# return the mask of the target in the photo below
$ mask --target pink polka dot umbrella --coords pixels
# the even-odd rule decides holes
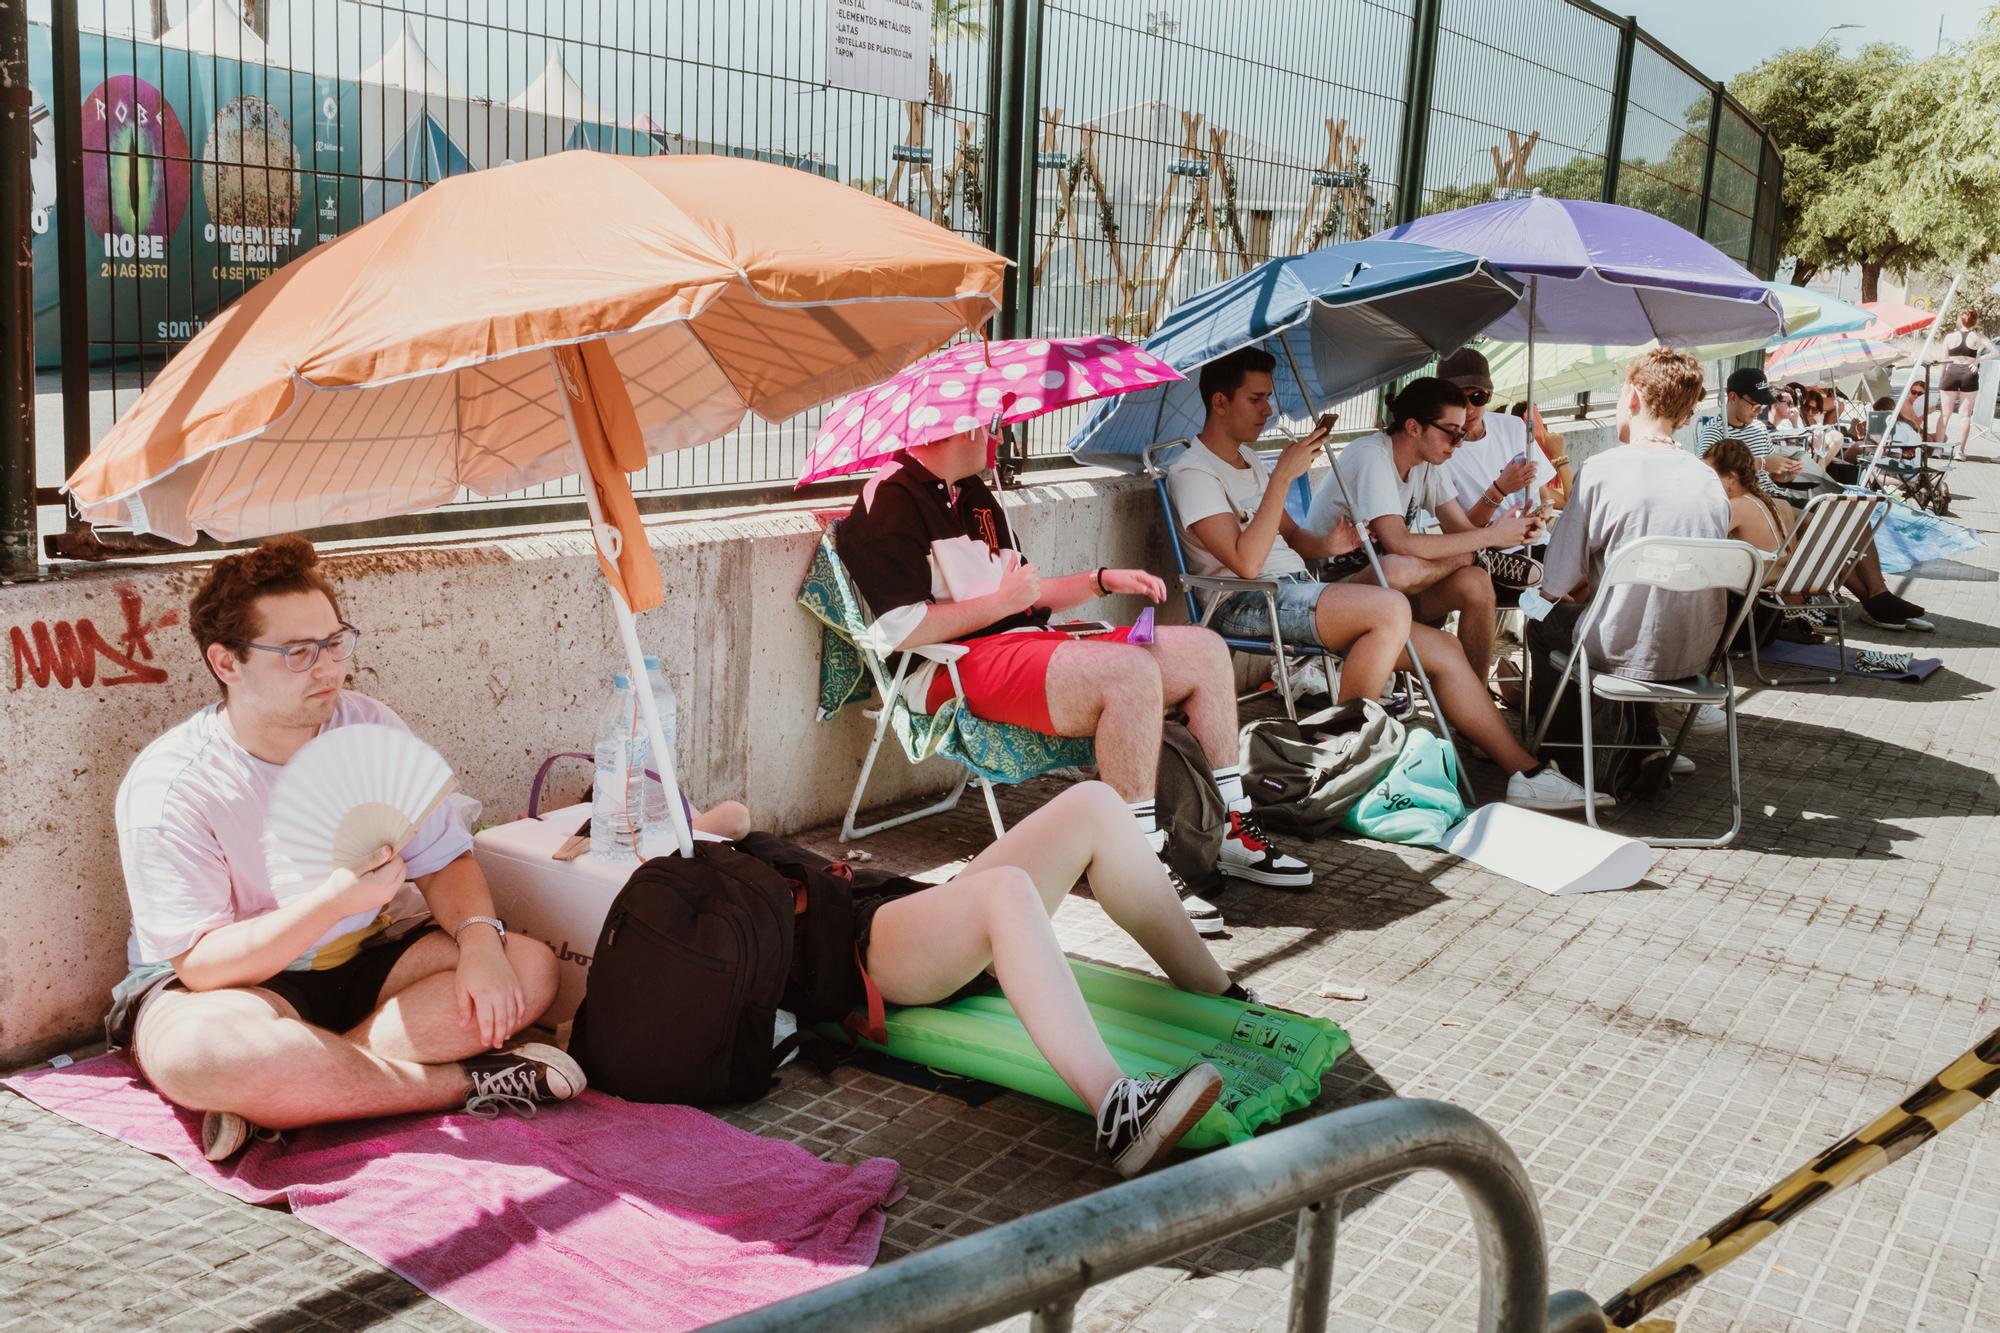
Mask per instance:
[[[1064,406],[1140,390],[1185,378],[1153,354],[1114,337],[962,342],[910,366],[880,384],[848,396],[828,410],[797,486],[874,467],[902,448],[934,442],[979,427],[1023,421]]]

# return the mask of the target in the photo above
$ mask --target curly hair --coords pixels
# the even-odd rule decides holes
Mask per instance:
[[[1624,379],[1638,391],[1647,411],[1673,429],[1677,429],[1688,421],[1705,392],[1705,381],[1700,363],[1684,350],[1656,346],[1634,358],[1628,365]]]
[[[190,602],[188,624],[206,666],[208,648],[214,644],[232,645],[256,640],[264,628],[256,604],[261,597],[315,591],[325,594],[339,617],[339,597],[332,585],[319,568],[320,557],[311,542],[295,534],[268,539],[252,550],[226,556],[216,562]],[[247,659],[247,650],[231,647],[238,661]],[[227,689],[217,677],[226,699]]]

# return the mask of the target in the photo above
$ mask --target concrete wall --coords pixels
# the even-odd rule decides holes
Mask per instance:
[[[181,619],[207,561],[179,558],[68,574],[51,582],[0,587],[0,624],[10,642],[0,701],[0,881],[7,924],[0,936],[0,1068],[71,1044],[92,1034],[123,967],[128,918],[113,824],[114,793],[131,759],[153,738],[216,696]],[[329,571],[342,591],[344,615],[365,630],[351,683],[390,704],[450,759],[490,820],[520,816],[534,769],[550,752],[591,749],[595,712],[620,655],[608,601],[586,537],[574,528],[329,552]],[[815,723],[818,627],[792,600],[821,528],[807,506],[662,518],[648,529],[667,584],[666,606],[640,617],[641,641],[661,656],[681,705],[679,756],[688,793],[701,803],[745,799],[762,827],[788,831],[840,818],[870,736],[857,708],[831,723]],[[1166,572],[1153,489],[1144,481],[1068,474],[1007,495],[1031,559],[1051,574],[1118,564]],[[878,766],[870,789],[878,802],[941,788],[950,780],[943,764],[915,771],[894,755]],[[574,761],[560,769],[552,792],[558,801],[587,795],[589,765]],[[64,662],[38,682],[42,643],[87,664],[87,678]]]
[[[43,584],[0,586],[0,622],[9,640],[0,700],[0,887],[8,926],[0,936],[0,1067],[61,1048],[91,1033],[123,968],[128,918],[113,824],[114,793],[130,761],[147,742],[213,698],[215,690],[180,620],[208,562],[191,557],[80,571]],[[492,821],[521,816],[534,770],[552,752],[591,749],[595,711],[620,656],[606,596],[586,536],[575,527],[328,551],[347,617],[365,630],[352,684],[390,704],[451,760]],[[870,736],[857,708],[828,724],[815,723],[818,627],[792,600],[821,528],[803,505],[661,518],[648,529],[668,587],[665,607],[641,617],[641,641],[662,657],[680,703],[679,762],[694,800],[745,799],[760,826],[784,832],[839,820]],[[1031,559],[1051,574],[1111,565],[1170,571],[1150,483],[1079,471],[1007,495]],[[875,771],[871,805],[946,787],[952,773],[937,762],[914,770],[893,755]],[[1610,439],[1604,422],[1557,422],[1578,462]],[[558,802],[588,795],[589,766],[574,760],[557,770],[551,796]],[[1081,608],[1080,615],[1130,616],[1128,607]]]

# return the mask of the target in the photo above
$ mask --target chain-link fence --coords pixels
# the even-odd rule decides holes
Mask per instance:
[[[35,470],[42,502],[172,353],[230,300],[310,246],[350,230],[447,175],[577,146],[634,154],[730,153],[814,171],[878,195],[997,248],[1018,264],[1001,324],[1013,333],[1147,335],[1183,297],[1269,257],[1370,234],[1401,219],[1522,191],[1614,200],[1671,217],[1767,275],[1777,252],[1777,158],[1762,131],[1719,89],[1629,22],[1579,0],[1006,0],[928,0],[931,60],[922,99],[833,86],[828,31],[847,7],[839,0],[735,0],[727,6],[638,4],[631,0],[342,0],[338,3],[207,0],[55,0],[52,23],[30,28],[29,69],[37,116],[31,170],[36,211],[34,329],[47,404],[61,403],[61,447],[44,447]],[[655,460],[634,484],[652,507],[783,487],[798,473],[818,410],[779,424],[751,420],[718,441]],[[493,518],[519,522],[570,504],[576,487],[551,482]],[[1067,426],[1052,420],[1029,434],[1030,456],[1059,462]]]

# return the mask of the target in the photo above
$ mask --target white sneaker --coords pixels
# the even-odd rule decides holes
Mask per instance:
[[[1723,709],[1704,703],[1698,707],[1690,734],[1695,735],[1721,734],[1727,730],[1727,717]],[[1667,719],[1666,724],[1669,730],[1677,730],[1681,719],[1686,713],[1686,705],[1668,704],[1660,706]]]
[[[1670,771],[1673,776],[1684,776],[1696,773],[1698,766],[1695,761],[1684,754],[1674,756]]]
[[[1248,808],[1230,810],[1217,866],[1224,876],[1243,879],[1260,884],[1295,889],[1309,888],[1314,880],[1311,868],[1301,860],[1284,852],[1270,841]]]
[[[1525,773],[1516,773],[1509,777],[1504,802],[1525,808],[1546,811],[1565,811],[1582,809],[1586,801],[1582,786],[1565,776],[1554,761],[1549,761],[1532,777]],[[1600,809],[1614,806],[1617,802],[1607,793],[1599,793],[1595,801]]]
[[[1198,895],[1190,893],[1182,898],[1183,907],[1198,935],[1211,936],[1223,934],[1226,930],[1226,924],[1218,908]]]

